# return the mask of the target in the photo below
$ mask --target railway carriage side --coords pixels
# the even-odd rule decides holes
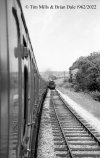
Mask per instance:
[[[1,0],[0,3],[0,158],[18,158],[27,156],[28,157],[31,146],[32,129],[33,121],[33,113],[35,116],[36,110],[36,105],[38,108],[39,102],[39,98],[42,94],[40,96],[41,91],[40,88],[43,88],[42,84],[45,83],[40,77],[33,51],[27,28],[23,14],[20,2],[19,0]],[[44,86],[44,92],[46,87]],[[42,92],[43,94],[43,89]]]

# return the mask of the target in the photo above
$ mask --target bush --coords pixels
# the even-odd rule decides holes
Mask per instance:
[[[80,90],[80,89],[79,85],[74,85],[74,87],[73,87],[75,92],[79,92]]]
[[[64,83],[68,82],[68,79],[64,79],[63,81]]]
[[[100,101],[100,92],[98,91],[93,91],[89,93],[94,100],[99,101]]]

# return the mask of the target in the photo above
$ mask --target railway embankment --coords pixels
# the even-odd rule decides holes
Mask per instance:
[[[74,108],[77,113],[81,116],[87,121],[90,123],[93,128],[95,128],[100,134],[100,102],[93,100],[92,97],[87,94],[83,93],[78,93],[73,91],[73,90],[63,88],[59,87],[61,88],[57,88],[59,89],[61,93],[60,93],[65,100],[73,107],[71,108]]]

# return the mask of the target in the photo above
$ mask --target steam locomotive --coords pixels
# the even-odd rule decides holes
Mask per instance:
[[[32,152],[31,146],[33,139],[33,135],[36,128],[36,123],[37,115],[41,99],[46,91],[47,84],[41,77],[38,69],[33,50],[28,31],[24,17],[21,5],[20,0],[0,0],[0,158],[26,158],[30,157],[30,153]],[[32,157],[34,158],[34,152]],[[35,135],[34,138],[35,140]]]
[[[50,80],[48,84],[48,88],[51,90],[54,90],[56,86],[55,82],[52,80]]]

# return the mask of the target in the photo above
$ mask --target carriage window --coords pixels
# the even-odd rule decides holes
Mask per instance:
[[[28,118],[27,114],[28,106],[27,108],[28,100],[28,71],[26,66],[25,65],[24,72],[24,125],[23,136],[25,133],[25,128],[27,121],[27,116]]]
[[[27,44],[24,37],[23,38],[23,46],[26,47],[27,47]]]
[[[19,21],[16,10],[15,8],[12,8],[12,12],[15,19],[16,24],[17,28],[18,41],[19,44],[20,34],[20,30]]]

